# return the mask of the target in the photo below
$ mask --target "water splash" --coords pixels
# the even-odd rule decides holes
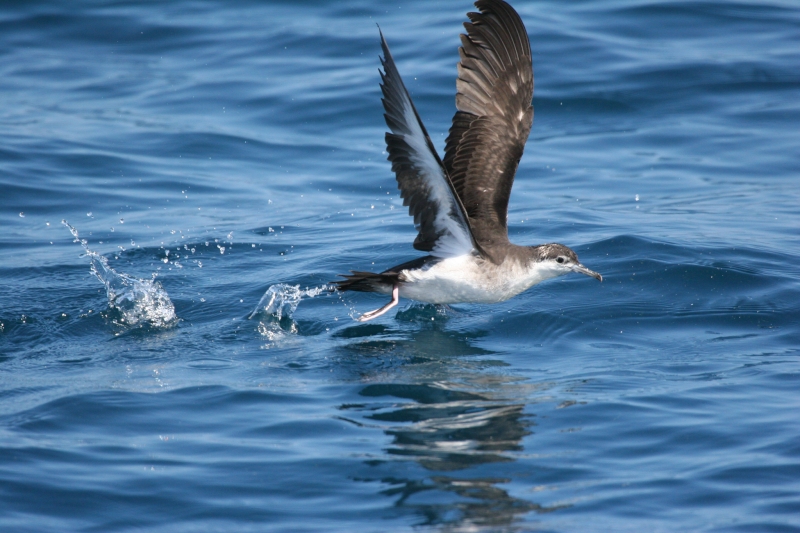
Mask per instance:
[[[293,315],[303,298],[312,298],[330,291],[331,287],[327,285],[312,288],[300,289],[299,285],[277,284],[269,287],[252,313],[248,316],[249,320],[261,313],[267,314],[266,318],[260,322],[257,329],[260,335],[268,341],[263,347],[267,349],[275,347],[291,345],[297,341],[298,328],[296,323],[293,319]]]
[[[282,283],[270,286],[260,300],[254,311],[247,317],[251,319],[262,311],[267,314],[272,316],[279,321],[285,317],[291,319],[299,304],[304,297],[312,298],[331,290],[331,286],[327,285],[312,288],[300,289],[299,285],[294,286]]]
[[[91,272],[105,285],[110,309],[118,311],[121,317],[118,323],[128,327],[143,324],[148,324],[157,328],[164,328],[172,326],[177,320],[173,304],[160,283],[154,280],[138,279],[123,273],[119,273],[110,267],[106,258],[90,249],[86,240],[79,237],[78,231],[65,220],[61,223],[67,227],[75,239],[84,249],[86,254],[91,260]]]

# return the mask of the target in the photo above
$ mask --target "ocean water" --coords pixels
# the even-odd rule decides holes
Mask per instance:
[[[326,284],[349,269],[380,270],[421,255],[410,246],[415,234],[386,159],[378,70],[379,23],[433,140],[441,151],[454,108],[456,50],[470,1],[229,2],[80,0],[69,2],[16,1],[0,4],[0,530],[11,532],[160,532],[649,531],[800,532],[800,5],[796,0],[732,1],[607,0],[514,2],[530,33],[535,73],[534,126],[516,178],[509,214],[510,237],[519,244],[562,242],[605,281],[574,275],[552,280],[502,304],[437,307],[405,302],[385,316],[363,325],[352,318],[385,302],[385,296],[328,293]]]

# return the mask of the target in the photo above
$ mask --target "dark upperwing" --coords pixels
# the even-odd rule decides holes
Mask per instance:
[[[532,125],[533,72],[529,38],[520,17],[511,6],[501,0],[478,0],[475,5],[481,13],[467,13],[471,22],[463,23],[468,33],[461,36],[460,60],[458,67],[456,105],[457,109],[446,143],[444,166],[454,188],[466,211],[474,240],[491,255],[491,248],[508,244],[507,221],[508,204],[514,177]]]

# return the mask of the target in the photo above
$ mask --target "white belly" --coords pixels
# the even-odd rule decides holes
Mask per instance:
[[[473,303],[495,303],[504,301],[522,292],[537,283],[553,276],[546,272],[531,271],[515,262],[506,262],[498,266],[479,259],[470,254],[443,260],[428,268],[402,272],[402,276],[406,280],[399,286],[399,296],[423,302],[436,304]]]

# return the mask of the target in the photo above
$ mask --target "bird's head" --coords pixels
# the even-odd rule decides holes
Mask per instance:
[[[555,277],[574,272],[583,274],[594,278],[602,282],[602,275],[588,268],[581,264],[576,253],[571,249],[561,244],[553,243],[533,247],[534,256],[534,260],[537,264],[538,269],[546,271],[549,275],[548,277]]]

